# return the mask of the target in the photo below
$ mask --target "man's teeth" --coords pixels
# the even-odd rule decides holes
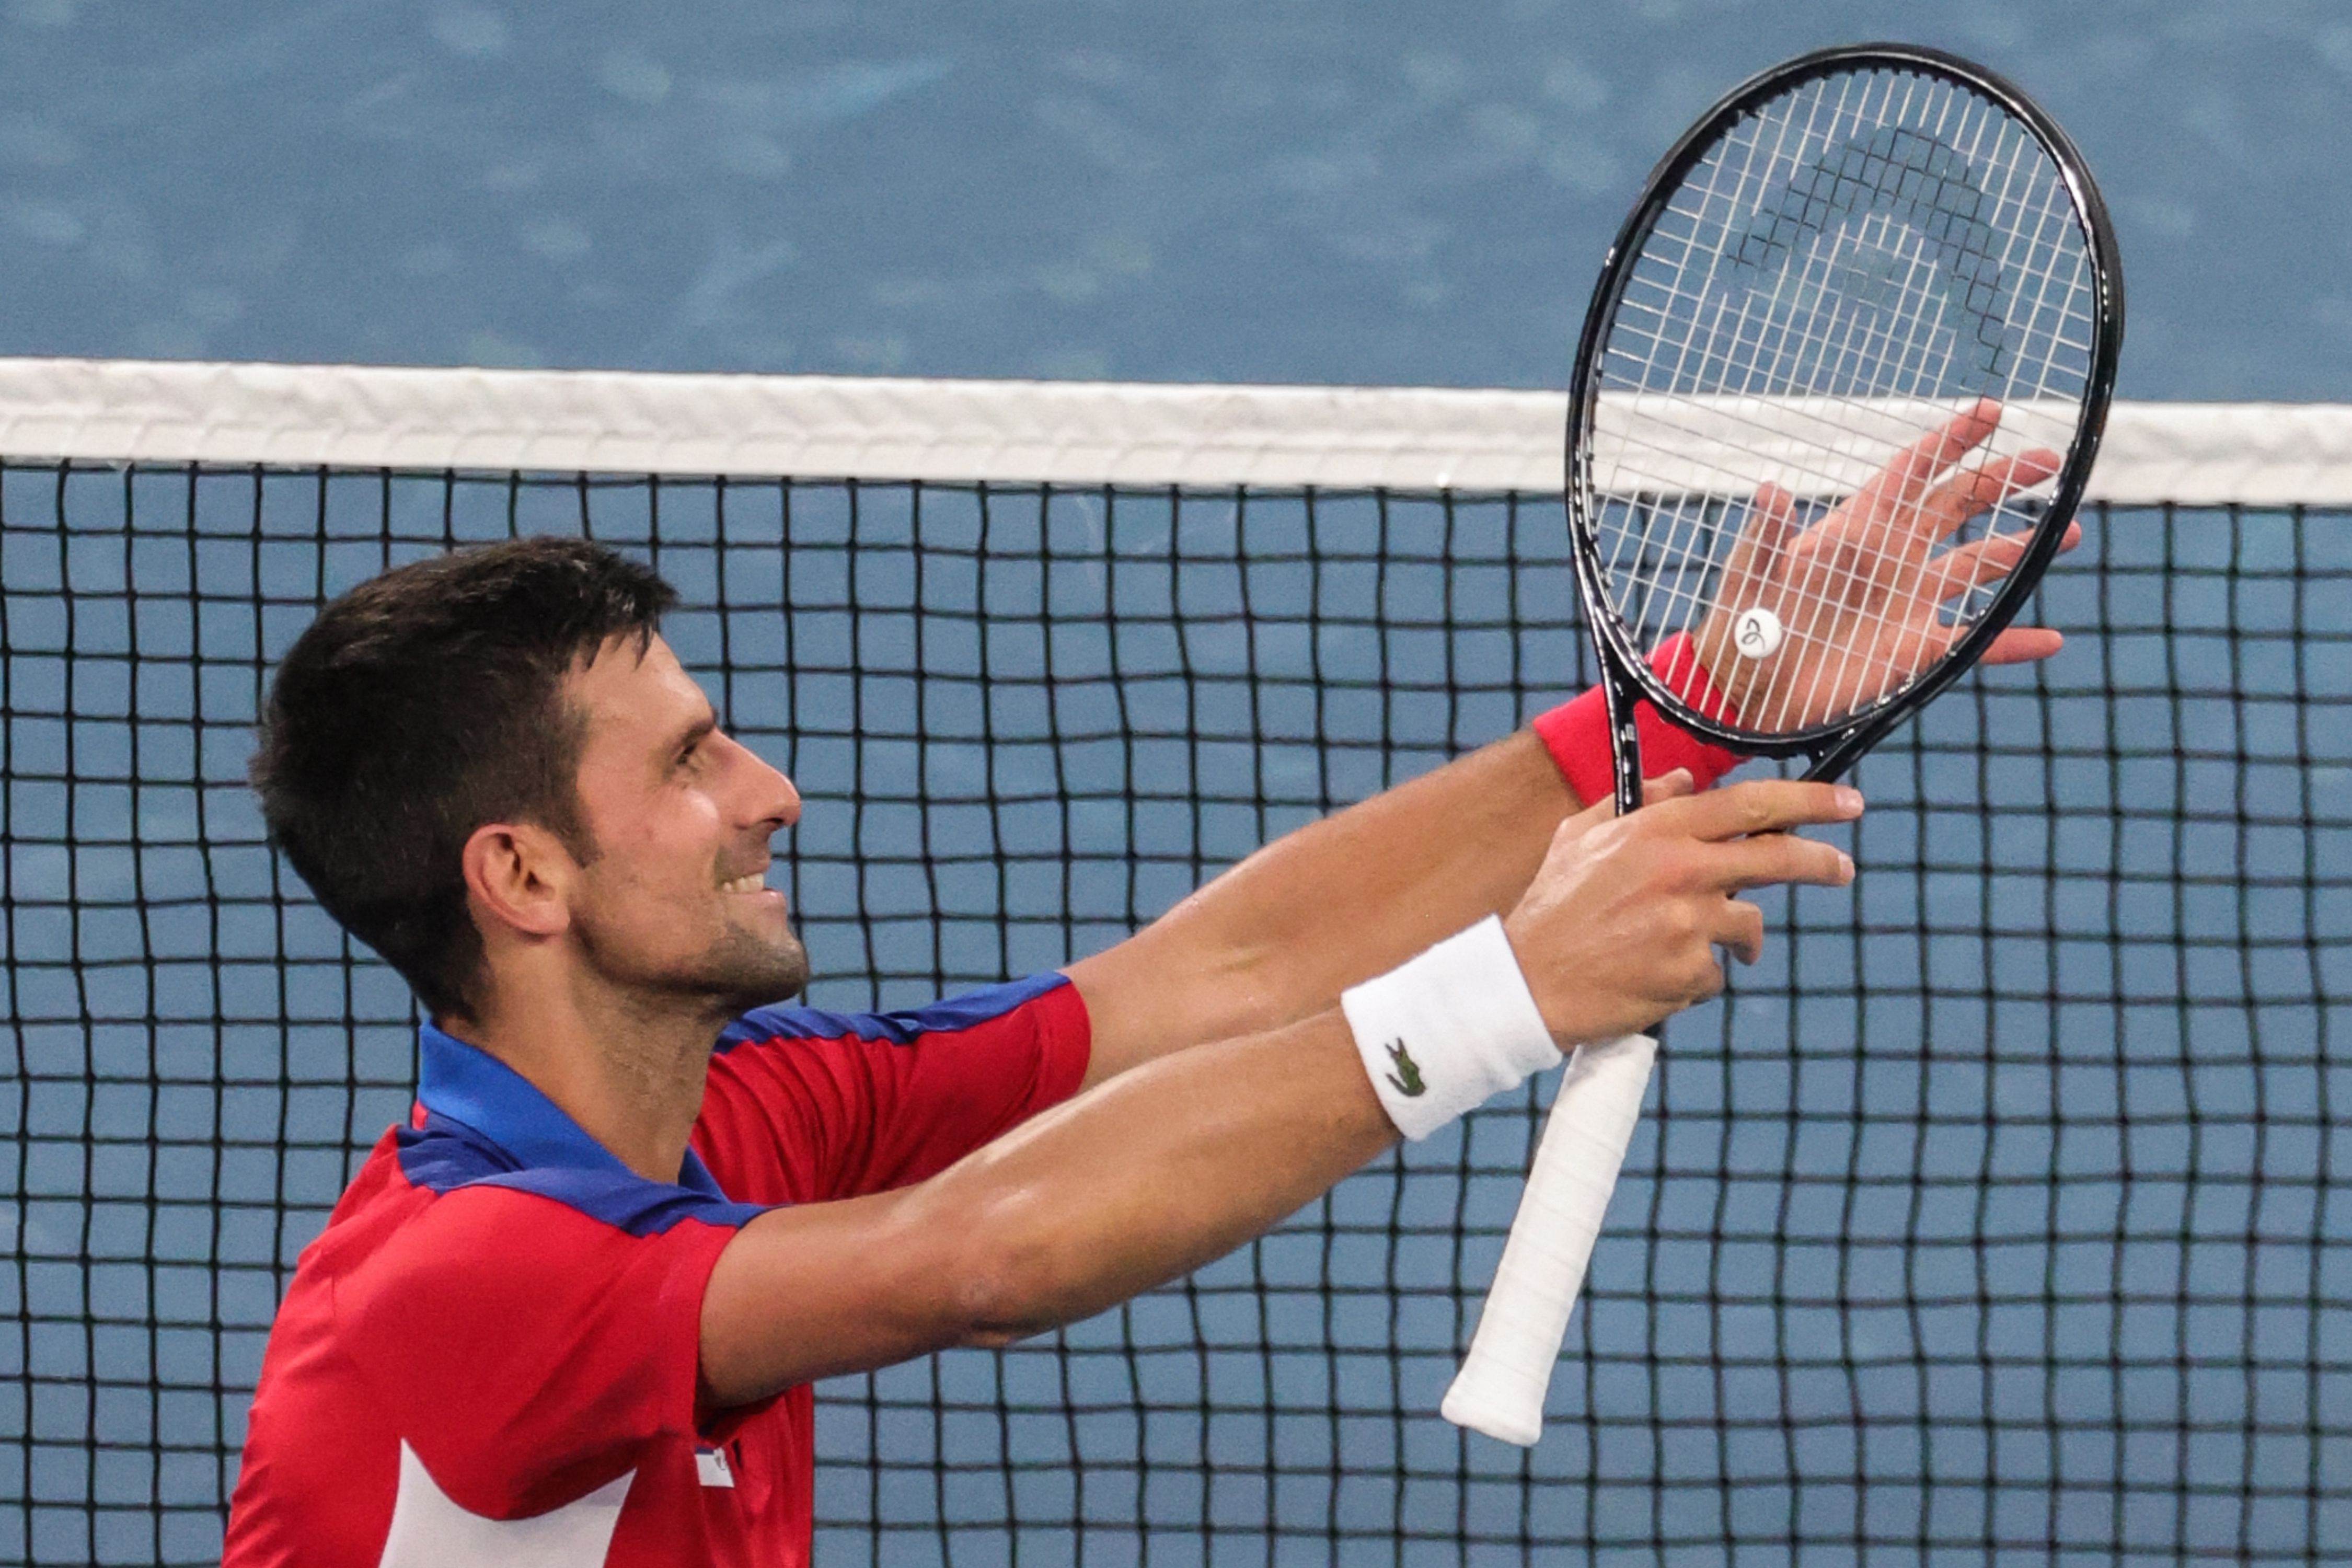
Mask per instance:
[[[751,873],[722,883],[722,891],[745,894],[761,892],[764,888],[764,871]]]

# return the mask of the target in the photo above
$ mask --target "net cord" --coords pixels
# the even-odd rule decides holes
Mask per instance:
[[[693,477],[793,474],[843,479],[1229,489],[1236,486],[1558,495],[1562,486],[1567,394],[1494,389],[1181,385],[14,358],[0,357],[0,449],[22,459],[119,464]],[[2124,401],[2113,404],[2086,503],[2352,507],[2352,405]],[[1686,427],[1657,437],[1688,468],[1656,465],[1675,488],[1705,481],[1753,416],[1726,401],[1693,405]],[[1800,424],[1811,416],[1801,399],[1772,404],[1773,418]],[[1824,486],[1850,489],[1857,476],[1827,471]]]

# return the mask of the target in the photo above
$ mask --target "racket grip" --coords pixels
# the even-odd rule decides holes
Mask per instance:
[[[1555,1097],[1494,1279],[1465,1360],[1440,1408],[1448,1421],[1520,1446],[1532,1446],[1540,1435],[1544,1402],[1570,1315],[1639,1115],[1656,1050],[1655,1039],[1639,1035],[1578,1047]]]

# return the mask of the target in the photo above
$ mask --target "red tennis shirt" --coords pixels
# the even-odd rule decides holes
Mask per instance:
[[[845,1198],[919,1182],[1076,1089],[1089,1054],[1085,1007],[1063,976],[1049,973],[905,1013],[845,1016],[802,1008],[756,1009],[723,1032],[678,1181],[656,1184],[634,1173],[521,1077],[488,1054],[429,1026],[422,1029],[419,1095],[408,1125],[387,1131],[299,1261],[266,1350],[227,1531],[224,1568],[551,1568],[805,1564],[812,1542],[813,1405],[808,1387],[697,1423],[699,1308],[709,1272],[736,1229],[769,1205]]]

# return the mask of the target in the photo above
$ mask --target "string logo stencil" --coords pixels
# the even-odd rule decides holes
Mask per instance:
[[[1737,651],[1745,658],[1765,658],[1777,651],[1783,639],[1784,632],[1781,622],[1773,612],[1761,606],[1755,606],[1743,611],[1734,623],[1734,642]]]

